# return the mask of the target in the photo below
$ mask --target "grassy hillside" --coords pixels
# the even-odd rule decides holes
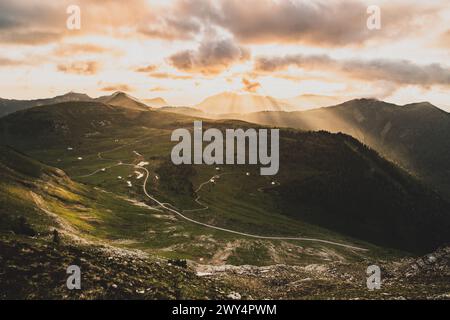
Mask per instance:
[[[160,260],[156,256],[125,249],[125,244],[115,243],[111,239],[136,236],[142,240],[142,235],[150,225],[163,227],[157,218],[151,216],[148,211],[133,205],[122,199],[71,181],[61,170],[49,167],[24,155],[8,147],[0,146],[0,281],[2,285],[0,289],[0,299],[191,299],[224,298],[231,289],[225,284],[198,278],[193,271],[170,265],[166,260]],[[80,266],[83,271],[83,290],[75,292],[66,290],[67,267],[74,264]],[[53,242],[53,230],[58,230],[59,242]]]

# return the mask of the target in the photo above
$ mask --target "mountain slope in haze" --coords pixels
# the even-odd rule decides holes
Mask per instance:
[[[293,106],[298,110],[304,110],[323,107],[335,105],[344,102],[345,98],[334,96],[319,95],[311,94],[304,94],[293,98],[283,99],[288,105]]]
[[[287,99],[279,99],[272,97],[253,94],[241,94],[229,92],[225,92],[207,98],[196,107],[205,113],[213,116],[222,115],[225,117],[248,113],[266,111],[287,111],[302,110],[333,105],[344,101],[342,97],[306,94]]]
[[[417,174],[446,195],[450,197],[450,114],[428,103],[418,103],[401,106],[370,99],[359,99],[350,101],[333,107],[321,108],[303,112],[265,112],[236,116],[240,119],[257,123],[296,128],[304,130],[324,130],[332,132],[341,132],[351,135],[376,150],[389,159],[399,164],[411,172]]]
[[[158,110],[160,111],[164,111],[165,112],[181,114],[183,115],[197,117],[206,118],[210,118],[211,115],[207,114],[204,112],[198,109],[190,107],[162,107]]]
[[[223,170],[230,174],[221,178],[217,185],[202,193],[202,200],[208,204],[209,209],[189,214],[191,218],[246,232],[275,235],[289,231],[293,235],[297,226],[290,220],[288,225],[284,217],[290,217],[332,231],[326,236],[323,231],[315,233],[315,237],[333,237],[335,232],[383,246],[417,252],[430,250],[449,242],[450,208],[447,202],[403,171],[354,139],[346,135],[321,132],[301,132],[282,130],[280,144],[280,173],[268,180],[256,173],[255,166],[224,166]],[[117,158],[112,163],[135,156],[136,148],[160,177],[158,183],[149,184],[150,192],[180,208],[198,207],[193,192],[199,184],[217,173],[209,166],[175,167],[168,159],[174,143],[169,140],[172,131],[181,127],[192,128],[192,118],[166,112],[133,110],[96,103],[66,103],[59,105],[41,107],[19,112],[0,119],[0,136],[2,140],[46,162],[56,163],[57,157],[62,160],[59,164],[65,171],[81,173],[79,168],[87,160],[83,174],[87,174],[100,165],[105,165],[97,156],[100,151],[115,150],[122,139],[121,150],[113,152]],[[204,128],[213,127],[221,129],[240,127],[247,128],[255,125],[241,122],[204,122]],[[309,235],[315,228],[298,225],[297,233]],[[114,191],[117,175],[112,174],[110,183],[100,185]],[[67,146],[75,146],[78,150],[76,155],[66,151]],[[98,179],[94,176],[90,181],[95,185]],[[125,171],[120,176],[125,176],[134,173]],[[81,155],[84,161],[77,161],[76,157]],[[254,172],[248,177],[246,172]],[[279,184],[272,185],[271,180]]]
[[[165,107],[169,105],[166,101],[166,100],[160,97],[156,98],[148,99],[144,99],[143,102],[150,107],[154,108],[158,108]]]
[[[292,110],[292,107],[288,103],[281,100],[278,100],[272,97],[253,94],[240,94],[229,92],[225,92],[207,98],[195,107],[206,113],[213,114],[224,114],[245,113],[269,110],[273,111],[288,110]]]

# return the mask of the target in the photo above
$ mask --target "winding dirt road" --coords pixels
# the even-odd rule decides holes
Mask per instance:
[[[111,167],[120,166],[130,166],[144,170],[146,174],[143,185],[143,191],[146,196],[160,207],[174,214],[187,221],[207,228],[221,231],[234,234],[251,238],[267,240],[287,240],[304,241],[329,244],[359,251],[368,251],[368,249],[336,242],[316,238],[294,237],[281,237],[256,235],[219,227],[198,221],[197,221],[186,216],[171,204],[167,203],[163,203],[149,194],[146,188],[150,173],[146,167],[134,164],[120,162]],[[200,191],[202,187],[210,182],[216,175],[200,185],[196,192]],[[102,160],[117,161],[113,159],[106,159],[102,157],[102,153],[98,152],[98,158]],[[86,176],[91,176],[101,171],[100,169]],[[204,208],[202,209],[193,209],[196,210],[205,210]],[[226,173],[222,173],[221,175],[228,174]],[[121,147],[113,149],[116,150]],[[139,155],[142,159],[143,156]],[[198,202],[197,203],[204,205]]]

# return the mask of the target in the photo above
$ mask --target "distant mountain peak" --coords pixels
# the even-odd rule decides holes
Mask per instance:
[[[384,102],[375,98],[363,97],[365,98],[359,98],[351,100],[348,102],[352,102],[369,103],[375,103]]]
[[[407,107],[429,107],[436,108],[436,106],[435,106],[431,103],[427,101],[422,101],[424,102],[411,103],[404,106]]]
[[[116,91],[111,95],[114,96],[120,96],[120,95],[124,96],[128,96],[128,94],[122,91]]]
[[[155,98],[145,99],[143,100],[148,106],[153,107],[165,107],[169,105],[165,99],[161,97],[157,97]]]
[[[134,98],[128,94],[122,91],[117,91],[115,92],[110,96],[111,98],[122,97],[130,99],[136,100],[138,99]]]
[[[112,94],[107,96],[103,96],[96,99],[97,101],[115,106],[124,107],[130,109],[141,110],[145,110],[149,107],[138,99],[133,97],[126,93],[121,91],[117,91]]]
[[[57,98],[72,98],[77,99],[81,98],[86,99],[93,99],[88,95],[83,93],[73,92],[75,91],[71,91],[59,96],[54,97]]]
[[[350,100],[342,103],[332,107],[349,108],[368,109],[388,107],[399,107],[398,105],[390,103],[374,98],[358,98],[356,99]]]

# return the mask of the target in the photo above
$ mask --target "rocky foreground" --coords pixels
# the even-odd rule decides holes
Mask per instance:
[[[366,269],[369,263],[356,263],[334,262],[327,264],[314,264],[303,266],[295,266],[279,265],[263,267],[247,266],[196,266],[199,275],[206,278],[218,280],[233,284],[241,289],[243,298],[264,299],[400,299],[450,299],[450,246],[438,250],[432,254],[416,259],[410,258],[392,262],[380,261],[382,281],[380,290],[371,291],[367,289],[367,280]]]
[[[442,248],[431,254],[418,259],[405,259],[393,262],[379,262],[382,269],[382,284],[380,290],[369,291],[366,286],[366,265],[353,263],[333,262],[329,264],[314,264],[302,266],[277,265],[264,267],[248,266],[209,266],[190,263],[178,266],[166,260],[153,258],[139,251],[133,251],[104,246],[69,244],[56,244],[49,240],[41,240],[3,236],[0,240],[0,299],[7,299],[450,299],[450,247]],[[80,266],[82,273],[82,290],[68,290],[66,286],[67,275],[66,268],[73,264]]]
[[[221,284],[220,288],[214,281],[197,277],[191,270],[171,265],[167,261],[151,258],[138,251],[132,251],[101,246],[81,246],[73,244],[55,244],[51,242],[43,242],[4,239],[0,239],[0,299],[222,299],[232,291]],[[65,271],[70,264],[80,266],[82,275],[81,290],[68,290],[66,284],[68,276]]]

